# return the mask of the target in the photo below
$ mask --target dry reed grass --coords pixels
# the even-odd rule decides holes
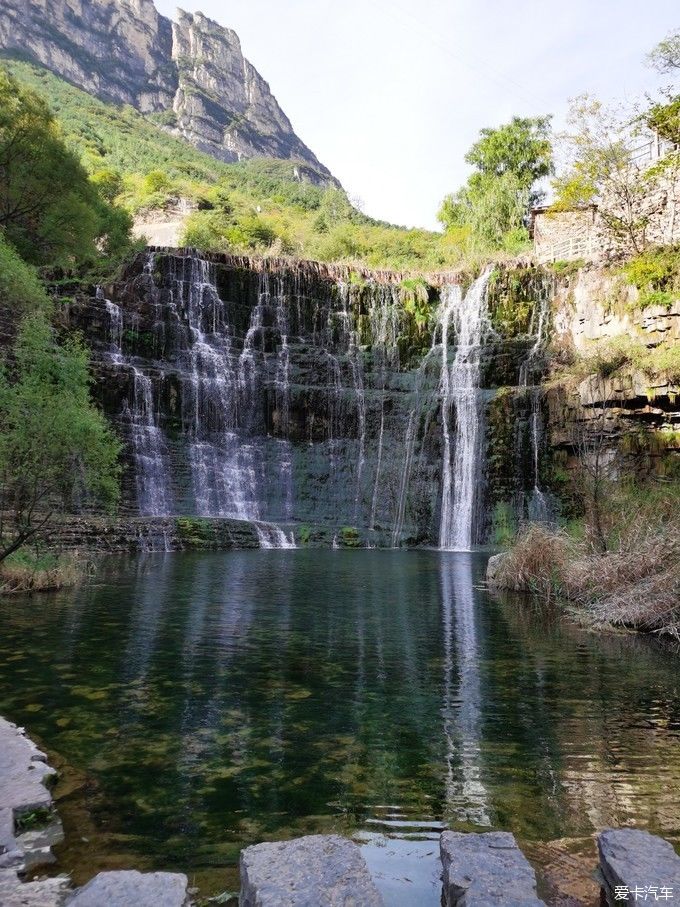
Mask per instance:
[[[680,640],[680,517],[646,520],[636,513],[632,520],[619,534],[615,549],[602,553],[595,552],[587,540],[576,541],[561,530],[553,531],[542,526],[530,525],[520,532],[514,545],[503,557],[494,576],[494,584],[502,588],[536,593],[546,601],[558,599],[576,606],[581,617],[594,626],[626,628],[669,635]]]
[[[77,562],[72,559],[60,559],[48,565],[33,564],[20,561],[8,560],[0,564],[0,594],[32,593],[37,592],[54,591],[75,585],[81,577],[81,571]]]

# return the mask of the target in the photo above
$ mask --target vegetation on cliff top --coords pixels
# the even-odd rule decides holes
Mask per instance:
[[[290,255],[327,261],[344,260],[361,261],[373,267],[436,269],[456,264],[462,255],[459,244],[433,231],[400,228],[368,217],[356,208],[340,188],[313,184],[305,175],[311,168],[288,161],[256,159],[230,164],[221,162],[164,131],[130,107],[118,107],[101,102],[40,67],[26,62],[6,60],[6,65],[19,81],[39,92],[54,111],[69,147],[77,154],[92,180],[109,200],[114,199],[133,215],[169,207],[186,198],[197,207],[187,222],[184,242],[200,248],[249,253]]]
[[[439,218],[449,235],[470,251],[489,252],[501,249],[511,253],[520,251],[528,246],[529,236],[526,225],[530,208],[540,200],[539,181],[553,172],[552,146],[550,139],[550,116],[531,118],[514,117],[509,123],[495,129],[482,129],[478,140],[465,156],[465,161],[475,167],[465,186],[445,198],[439,213]]]
[[[69,147],[77,154],[93,182],[108,200],[115,200],[134,216],[170,208],[185,198],[195,207],[186,224],[183,242],[199,248],[251,254],[286,255],[328,261],[351,261],[375,267],[429,271],[457,266],[486,256],[515,254],[529,247],[525,220],[536,180],[552,171],[548,118],[517,119],[498,129],[484,129],[467,158],[478,169],[466,187],[444,202],[441,216],[445,233],[399,227],[365,216],[340,188],[309,181],[310,165],[266,159],[254,159],[231,164],[221,162],[168,133],[131,108],[102,103],[40,67],[24,61],[7,60],[6,65],[19,80],[42,94],[54,111]]]

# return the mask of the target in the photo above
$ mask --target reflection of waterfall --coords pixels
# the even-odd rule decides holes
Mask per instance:
[[[482,781],[481,730],[482,693],[480,671],[480,649],[476,616],[470,555],[460,554],[453,557],[442,556],[440,563],[444,657],[444,697],[442,710],[447,751],[446,803],[450,811],[449,818],[485,826],[491,825],[487,792]]]
[[[463,297],[459,286],[448,286],[443,289],[440,315],[442,339],[442,370],[441,385],[444,456],[442,483],[442,500],[439,542],[442,549],[469,550],[476,538],[476,509],[481,471],[481,412],[479,391],[481,346],[486,319],[486,294],[491,270],[487,269],[475,281]],[[448,336],[452,320],[456,335],[456,352],[452,364],[448,360]],[[452,461],[450,421],[452,407],[455,411],[455,429]]]
[[[538,318],[535,333],[535,341],[521,367],[519,376],[520,384],[529,393],[530,407],[529,426],[532,457],[532,490],[528,508],[530,520],[537,522],[550,522],[550,506],[547,498],[540,486],[540,449],[542,441],[542,388],[534,382],[534,374],[545,340],[545,332],[549,309],[549,300],[547,294],[542,293],[539,301]]]

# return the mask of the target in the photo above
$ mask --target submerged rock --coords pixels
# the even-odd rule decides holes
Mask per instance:
[[[445,832],[440,836],[440,848],[443,867],[443,907],[490,907],[497,904],[506,907],[537,907],[545,903],[537,898],[535,873],[519,849],[513,835],[506,832],[494,832],[481,834]]]
[[[680,859],[670,842],[639,829],[608,829],[598,835],[598,845],[601,871],[606,882],[615,892],[616,900],[627,901],[644,900],[651,893],[650,900],[657,899],[663,889],[670,890],[671,897],[680,895]]]
[[[373,882],[367,867],[358,847],[350,841],[335,835],[314,835],[283,842],[259,844],[243,849],[240,861],[241,880],[240,907],[384,907],[384,902]]]

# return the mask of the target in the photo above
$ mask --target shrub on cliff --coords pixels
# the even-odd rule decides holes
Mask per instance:
[[[119,472],[118,457],[120,446],[101,413],[96,410],[90,399],[87,353],[79,340],[72,337],[60,344],[43,313],[25,317],[21,326],[14,352],[12,368],[0,375],[0,513],[0,563],[28,542],[43,538],[49,531],[53,515],[61,509],[95,501],[112,507],[117,501]]]

